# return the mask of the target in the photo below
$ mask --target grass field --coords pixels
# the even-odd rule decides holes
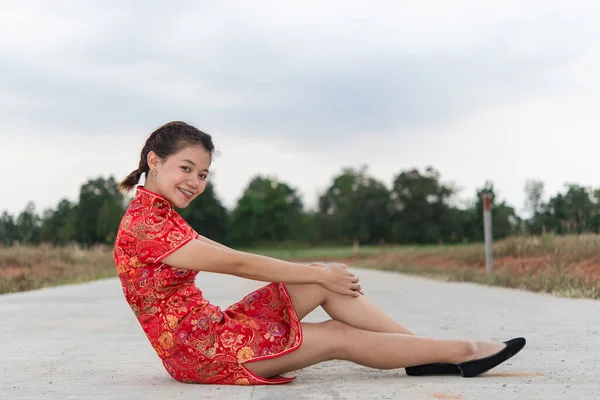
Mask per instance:
[[[76,283],[116,276],[116,272],[112,257],[112,251],[108,247],[100,246],[89,249],[83,249],[78,246],[55,247],[47,245],[35,246],[26,246],[0,247],[0,293],[16,292],[69,283]]]
[[[277,258],[294,261],[339,261],[355,267],[380,269],[427,276],[436,279],[476,282],[486,284],[519,288],[570,297],[600,298],[600,235],[582,235],[561,237],[548,236],[538,237],[515,237],[494,243],[494,275],[486,275],[484,248],[482,244],[435,246],[362,246],[356,250],[351,247],[321,247],[300,249],[282,248],[248,249],[244,250]],[[85,250],[75,245],[61,248],[43,245],[38,247],[20,246],[0,248],[0,293],[14,292],[116,276],[111,248],[100,246]]]

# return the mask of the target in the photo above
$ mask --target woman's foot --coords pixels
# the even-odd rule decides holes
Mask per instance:
[[[473,360],[484,358],[495,354],[501,351],[506,348],[506,344],[501,342],[481,341],[470,341],[467,347],[466,354],[461,355],[459,359],[454,363],[457,364]]]
[[[506,345],[503,343],[480,341],[465,341],[464,345],[451,362],[447,363],[435,363],[419,365],[405,368],[406,373],[411,376],[434,375],[461,375],[461,371],[457,364],[464,362],[481,358],[494,354],[503,349]]]
[[[461,374],[464,377],[475,377],[497,366],[517,354],[525,346],[526,342],[525,338],[520,337],[509,340],[503,343],[489,342],[473,342],[474,353],[465,360],[457,364]]]
[[[433,375],[461,375],[464,377],[471,377],[479,375],[500,364],[520,351],[526,343],[524,338],[516,338],[503,343],[484,341],[468,341],[464,342],[465,346],[461,350],[450,363],[438,363],[426,364],[405,368],[407,374],[412,376]]]

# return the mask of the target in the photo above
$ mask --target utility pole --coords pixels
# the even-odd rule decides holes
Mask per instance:
[[[486,270],[488,274],[492,274],[494,272],[493,263],[493,249],[492,226],[492,214],[491,216],[492,200],[491,195],[486,192],[483,196],[483,208],[484,230],[485,247],[486,257]]]

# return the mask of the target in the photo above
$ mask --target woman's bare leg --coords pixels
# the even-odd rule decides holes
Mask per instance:
[[[331,320],[319,323],[303,323],[303,343],[298,350],[277,358],[246,363],[245,367],[257,375],[267,378],[313,365],[325,361],[336,359],[349,361],[365,366],[378,369],[402,368],[420,364],[440,362],[457,363],[491,355],[504,347],[503,343],[479,342],[427,338],[405,334],[374,332],[355,328],[340,321]]]
[[[317,284],[301,284],[297,285],[289,284],[285,284],[300,320],[320,305],[332,319],[340,321],[357,328],[375,332],[400,333],[410,335],[414,335],[414,333],[405,328],[364,296],[354,297],[338,294],[328,290]]]

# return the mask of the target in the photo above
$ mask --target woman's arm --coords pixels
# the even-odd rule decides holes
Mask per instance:
[[[198,240],[211,245],[225,250],[234,251],[234,250],[228,247],[201,235],[199,235]]]
[[[357,277],[345,268],[339,265],[317,266],[308,266],[280,260],[274,258],[218,247],[200,240],[192,240],[162,260],[166,264],[178,268],[227,274],[254,280],[268,282],[279,282],[295,284],[314,283],[319,284],[330,290],[342,294],[358,296],[360,288]]]

